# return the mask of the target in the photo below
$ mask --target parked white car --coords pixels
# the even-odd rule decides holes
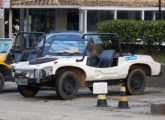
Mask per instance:
[[[19,91],[23,96],[28,97],[35,96],[41,86],[55,87],[57,95],[62,99],[72,99],[76,94],[78,90],[79,86],[88,87],[92,89],[93,82],[98,82],[103,81],[108,82],[109,85],[114,84],[120,83],[121,81],[125,82],[128,93],[134,95],[138,94],[142,94],[145,88],[146,82],[146,76],[159,76],[160,74],[161,65],[153,60],[150,56],[144,55],[122,55],[120,47],[120,42],[117,34],[111,33],[107,34],[84,34],[83,39],[79,40],[56,40],[49,44],[49,53],[47,56],[36,59],[31,61],[25,62],[20,62],[12,64],[13,68],[13,72],[12,73],[18,86]],[[84,37],[88,35],[114,35],[117,39],[110,42],[114,45],[113,49],[104,50],[100,56],[94,55],[93,49],[94,43],[92,39],[89,40]]]

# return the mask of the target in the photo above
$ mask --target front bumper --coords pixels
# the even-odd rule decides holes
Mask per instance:
[[[12,75],[15,79],[17,85],[28,85],[30,83],[42,83],[42,82],[45,78],[46,77],[50,75],[53,75],[53,69],[51,68],[44,68],[46,69],[41,69],[25,70],[19,70],[13,69],[12,71]]]

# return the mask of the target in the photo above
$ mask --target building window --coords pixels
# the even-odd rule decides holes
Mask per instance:
[[[102,21],[106,20],[110,20],[114,18],[114,11],[102,11],[92,10],[88,10],[87,15],[87,31],[89,32],[93,32],[97,31],[97,24]]]
[[[76,9],[69,9],[67,12],[67,30],[79,30],[79,11]]]
[[[162,19],[165,20],[165,11],[162,11]],[[159,13],[160,12],[156,11],[156,18],[158,21],[159,17]]]
[[[154,11],[145,11],[145,20],[153,20],[154,18]]]
[[[140,20],[141,18],[141,16],[142,12],[140,11],[117,11],[117,19],[133,19]]]
[[[55,9],[33,9],[29,11],[30,15],[29,16],[29,23],[31,31],[42,32],[40,31],[47,33],[52,32],[50,31],[55,31],[56,15]]]
[[[165,11],[162,11],[162,19],[165,20]]]

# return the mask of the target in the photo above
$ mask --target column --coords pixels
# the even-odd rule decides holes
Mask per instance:
[[[57,9],[56,12],[56,31],[63,31],[67,30],[67,9]]]
[[[84,10],[84,33],[87,33],[87,10]]]
[[[21,32],[22,31],[23,33],[24,29],[24,9],[20,9],[20,27],[19,31]],[[24,45],[24,41],[20,41],[20,40],[24,39],[23,38],[22,34],[20,37],[22,38],[18,39],[19,40],[18,43],[22,43],[21,44],[22,47]]]
[[[5,28],[4,23],[5,25],[4,20],[5,14],[4,13],[4,9],[2,9],[1,12],[3,12],[3,18],[0,18],[0,38],[4,38],[5,36]],[[1,9],[1,8],[0,7],[0,9]]]
[[[26,9],[26,32],[29,32],[29,9]]]
[[[79,9],[79,32],[83,32],[83,28],[84,30],[83,25],[83,10]]]
[[[114,13],[114,19],[117,19],[117,10],[115,10]]]
[[[145,14],[143,9],[141,16],[142,14],[141,19],[144,20],[145,20]]]
[[[156,20],[156,12],[154,10],[153,15],[153,20]]]
[[[24,9],[20,9],[20,31],[24,31]]]
[[[12,28],[12,18],[13,14],[12,13],[12,9],[9,9],[9,38],[12,38],[13,37]]]
[[[29,32],[29,9],[26,9],[26,21],[25,25],[26,23],[26,27],[25,31],[28,32]],[[27,35],[26,38],[26,47],[29,47],[29,43],[30,43],[29,39],[29,35]]]

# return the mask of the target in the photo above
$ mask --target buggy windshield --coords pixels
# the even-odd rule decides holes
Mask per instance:
[[[11,39],[0,39],[0,53],[6,53],[9,49],[11,45],[12,41]]]
[[[88,40],[54,40],[51,45],[49,49],[49,53],[54,54],[83,54],[85,49],[88,42]]]

